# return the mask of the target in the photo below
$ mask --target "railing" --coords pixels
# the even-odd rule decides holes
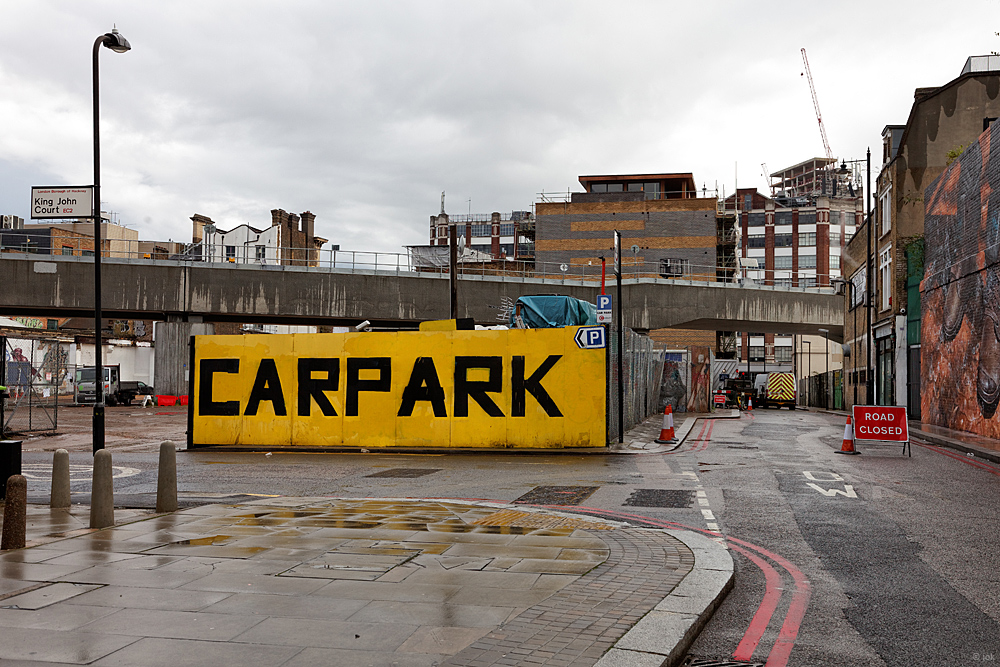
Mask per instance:
[[[213,252],[214,261],[208,261],[200,254],[153,252],[135,242],[117,241],[101,255],[109,260],[131,264],[153,262],[167,264],[238,268],[244,270],[295,270],[344,273],[370,273],[434,277],[448,275],[448,266],[432,266],[422,263],[410,254],[323,249],[281,248],[268,247],[261,259],[256,259],[253,247],[245,254],[239,246],[235,255],[228,257]],[[819,286],[827,276],[808,271],[748,269],[742,271],[731,266],[684,264],[667,266],[659,262],[644,262],[627,256],[623,258],[622,277],[624,281],[635,281],[797,291],[834,292],[834,286]],[[597,285],[601,278],[600,262],[583,264],[573,263],[538,262],[520,259],[495,259],[490,261],[459,263],[458,273],[462,279],[539,280],[561,284]],[[86,248],[76,248],[74,253],[53,252],[45,248],[25,252],[22,246],[10,247],[0,246],[0,257],[25,255],[91,263],[92,254],[82,255]],[[606,268],[606,283],[614,285],[613,263],[609,261]],[[831,281],[843,281],[839,277],[831,276]],[[765,280],[766,273],[775,277]]]

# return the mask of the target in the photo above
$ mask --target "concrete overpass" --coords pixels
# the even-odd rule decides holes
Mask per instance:
[[[103,313],[106,318],[263,323],[353,325],[367,318],[377,326],[412,326],[419,321],[449,317],[449,288],[447,275],[407,272],[111,259],[102,259]],[[657,279],[628,279],[623,282],[624,325],[637,330],[675,328],[819,335],[819,328],[828,329],[831,340],[843,340],[843,298],[829,289],[785,288]],[[90,258],[0,253],[0,315],[88,316],[93,314],[93,262]],[[503,299],[540,294],[563,294],[594,302],[600,286],[592,282],[550,280],[505,276],[461,276],[458,284],[459,316],[494,325]]]

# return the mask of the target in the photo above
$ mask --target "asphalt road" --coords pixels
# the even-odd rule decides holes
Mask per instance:
[[[567,505],[578,511],[654,526],[679,524],[725,537],[737,562],[736,586],[693,646],[691,656],[719,661],[738,659],[769,665],[987,665],[1000,663],[1000,492],[1000,468],[947,450],[916,445],[911,459],[894,446],[859,446],[862,456],[840,456],[843,418],[818,413],[758,410],[741,418],[700,421],[682,447],[674,453],[590,456],[483,454],[476,455],[258,454],[207,451],[177,452],[181,503],[204,503],[255,495],[327,495],[353,497],[419,497],[481,499]],[[148,506],[154,503],[156,452],[132,446],[114,452],[117,503]],[[32,499],[45,501],[50,453],[30,450],[23,455]],[[88,500],[89,451],[72,452],[74,501]],[[642,428],[654,438],[660,423],[655,418]]]

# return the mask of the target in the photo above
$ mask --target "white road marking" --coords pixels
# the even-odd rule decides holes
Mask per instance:
[[[52,474],[52,466],[48,464],[27,464],[22,466],[22,475],[29,479],[44,481],[50,481]],[[81,481],[89,481],[92,477],[92,466],[84,465],[69,465],[70,482]],[[119,466],[112,466],[113,478],[121,478],[133,476],[138,474],[142,471],[134,468]]]
[[[837,474],[832,472],[820,472],[818,473],[810,471],[804,471],[803,473],[806,478],[812,481],[822,482],[837,481],[844,481],[844,478]],[[825,477],[818,477],[815,475],[821,475]]]
[[[843,490],[834,488],[832,489],[825,489],[813,483],[808,483],[808,486],[828,497],[834,497],[838,495],[842,495],[848,498],[857,498],[857,496],[851,485],[845,485]]]
[[[716,519],[712,511],[708,509],[704,509],[700,511],[702,512],[704,518],[708,521],[715,521]]]

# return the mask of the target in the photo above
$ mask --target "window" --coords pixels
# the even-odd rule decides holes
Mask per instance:
[[[504,223],[499,226],[499,236],[514,236],[517,232],[518,225],[515,223]]]
[[[830,260],[829,269],[841,269],[841,259],[840,255],[830,254]]]
[[[783,269],[787,270],[792,268],[792,256],[788,255],[776,255],[774,258],[774,269]]]
[[[816,268],[816,255],[800,255],[798,264],[799,268],[812,269]]]
[[[64,255],[73,255],[73,248],[70,246],[62,246],[61,250],[61,254]]]
[[[627,184],[627,192],[643,192],[643,184],[638,182],[631,182]]]
[[[891,228],[891,188],[880,195],[880,211],[882,220],[881,221],[881,234],[887,234]]]
[[[814,276],[801,276],[799,279],[799,287],[817,287],[817,278]]]
[[[750,361],[763,361],[764,357],[764,345],[759,346],[751,345],[748,349]]]
[[[881,286],[881,310],[888,310],[891,306],[892,284],[891,263],[892,265],[891,250],[891,244],[879,253],[879,274]]]
[[[780,287],[793,287],[793,280],[790,278],[776,278],[774,281],[774,285]]]
[[[491,236],[491,224],[472,224],[471,229],[472,237],[487,237]]]
[[[608,183],[607,186],[607,192],[612,193],[619,193],[624,191],[623,184],[621,183]]]
[[[231,259],[235,259],[236,255],[236,246],[225,246],[225,256],[227,260]]]
[[[262,262],[266,257],[266,246],[262,245],[255,245],[255,259]]]
[[[597,183],[591,183],[591,193],[607,193],[607,184]]]
[[[751,248],[765,248],[765,235],[748,235],[747,237],[748,247]]]
[[[793,244],[793,235],[790,233],[784,233],[782,234],[775,234],[775,247],[791,247]]]
[[[46,326],[47,330],[54,330],[58,329],[58,320],[54,319],[47,319]]]
[[[645,193],[645,199],[648,200],[660,199],[660,182],[648,182],[644,184],[643,190]]]
[[[82,250],[81,253],[82,256],[86,256],[90,257],[94,256],[94,251],[92,250]]]
[[[830,247],[840,246],[841,242],[841,235],[839,230],[830,229],[830,241],[829,243]]]
[[[764,226],[766,221],[764,213],[751,213],[748,215],[748,219],[747,223],[749,227],[760,226]]]
[[[799,236],[799,247],[808,246],[816,246],[816,232],[800,232],[798,236]]]
[[[744,195],[743,210],[748,213],[752,208],[752,197],[749,193]]]
[[[792,362],[792,347],[782,346],[775,346],[774,351],[774,361],[780,363]]]
[[[688,259],[666,258],[660,259],[660,269],[659,274],[663,277],[680,277],[690,273],[690,263]]]

